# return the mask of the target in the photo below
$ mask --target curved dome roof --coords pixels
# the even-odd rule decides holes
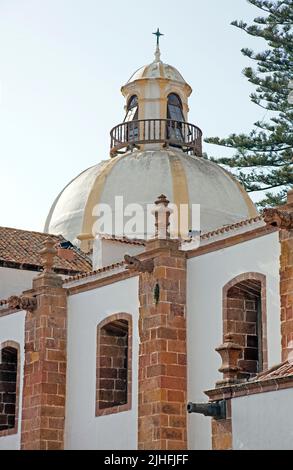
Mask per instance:
[[[180,82],[185,84],[186,82],[178,70],[174,67],[168,64],[166,64],[160,61],[154,61],[153,63],[144,66],[138,69],[130,78],[127,83],[130,83],[136,80],[143,79],[153,79],[162,78]]]
[[[45,231],[54,234],[61,234],[72,242],[77,243],[76,237],[82,233],[91,233],[94,220],[92,213],[95,206],[99,203],[104,203],[110,205],[114,214],[115,204],[115,196],[123,196],[124,207],[132,203],[141,204],[145,209],[148,204],[153,204],[159,194],[165,194],[172,203],[179,204],[201,204],[201,230],[204,232],[243,220],[257,215],[256,209],[245,191],[232,175],[216,164],[198,157],[191,157],[176,149],[165,150],[149,150],[141,151],[137,150],[100,163],[84,171],[66,186],[56,199],[49,213],[45,227]],[[143,237],[145,233],[137,233],[136,236]]]

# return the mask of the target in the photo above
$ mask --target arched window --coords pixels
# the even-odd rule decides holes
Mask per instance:
[[[170,141],[172,146],[172,141],[176,143],[177,142],[183,142],[183,133],[182,126],[180,123],[185,121],[183,113],[183,109],[181,100],[177,94],[172,93],[168,96],[167,109],[167,119],[173,120],[168,122],[167,129],[167,136]]]
[[[265,276],[258,273],[245,273],[231,280],[223,289],[223,305],[224,309],[223,314],[224,326],[223,324],[224,335],[230,333],[233,335],[233,341],[242,346],[242,353],[238,361],[238,365],[241,369],[237,378],[249,378],[261,371],[267,366],[266,318],[266,297]]]
[[[1,344],[0,357],[0,436],[5,435],[11,431],[16,432],[17,430],[18,397],[19,365],[19,344],[10,341]]]
[[[173,93],[168,96],[167,113],[167,118],[170,119],[183,122],[186,119],[184,119],[182,103],[180,97],[176,94]]]
[[[96,374],[97,378],[96,395],[96,415],[101,415],[123,411],[130,409],[131,405],[131,383],[132,331],[131,316],[127,314],[117,314],[109,317],[99,324],[97,328],[97,357]]]
[[[139,119],[138,118],[138,99],[136,95],[135,95],[131,97],[128,103],[126,116],[124,120],[124,122],[128,122]]]
[[[133,95],[130,99],[127,106],[127,112],[124,121],[125,122],[129,123],[126,128],[127,136],[127,140],[130,141],[134,141],[138,139],[139,130],[137,121],[138,119],[138,99],[136,95]]]

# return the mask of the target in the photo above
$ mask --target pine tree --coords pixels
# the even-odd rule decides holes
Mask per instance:
[[[262,10],[262,16],[255,18],[253,25],[248,25],[242,21],[235,21],[230,23],[252,36],[265,39],[268,49],[262,52],[256,52],[246,48],[241,51],[244,55],[257,63],[256,70],[250,67],[245,68],[243,73],[250,83],[256,86],[256,90],[250,97],[252,102],[270,112],[269,117],[266,122],[260,121],[256,122],[252,131],[248,134],[232,134],[228,138],[222,139],[217,137],[204,139],[206,142],[234,149],[236,151],[233,157],[214,159],[210,159],[218,163],[227,165],[235,170],[235,174],[248,192],[266,191],[265,197],[257,204],[261,207],[277,205],[285,202],[287,190],[293,185],[292,151],[293,145],[293,134],[292,130],[293,118],[293,92],[289,90],[293,87],[293,36],[292,32],[293,16],[293,0],[246,0],[251,4]]]

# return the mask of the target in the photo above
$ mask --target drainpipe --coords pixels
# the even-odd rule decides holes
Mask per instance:
[[[189,402],[187,405],[187,409],[188,413],[197,413],[212,417],[216,419],[226,419],[226,400],[221,400],[216,402],[202,403],[197,403]]]

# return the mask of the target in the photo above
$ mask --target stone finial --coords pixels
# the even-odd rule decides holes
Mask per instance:
[[[155,202],[156,207],[153,209],[152,213],[155,217],[155,225],[156,229],[155,234],[155,238],[162,239],[166,239],[170,238],[169,225],[170,227],[170,216],[174,210],[168,207],[170,201],[166,197],[166,196],[162,194],[158,198]]]
[[[243,347],[233,342],[233,335],[229,332],[224,338],[224,343],[215,350],[220,354],[222,361],[222,365],[219,370],[219,372],[223,373],[223,380],[216,383],[217,387],[223,386],[235,383],[237,382],[237,375],[241,368],[238,365],[238,360]]]
[[[54,258],[57,254],[57,250],[55,247],[55,242],[52,238],[48,237],[47,237],[44,242],[42,250],[40,252],[43,265],[44,269],[44,273],[53,273]]]

